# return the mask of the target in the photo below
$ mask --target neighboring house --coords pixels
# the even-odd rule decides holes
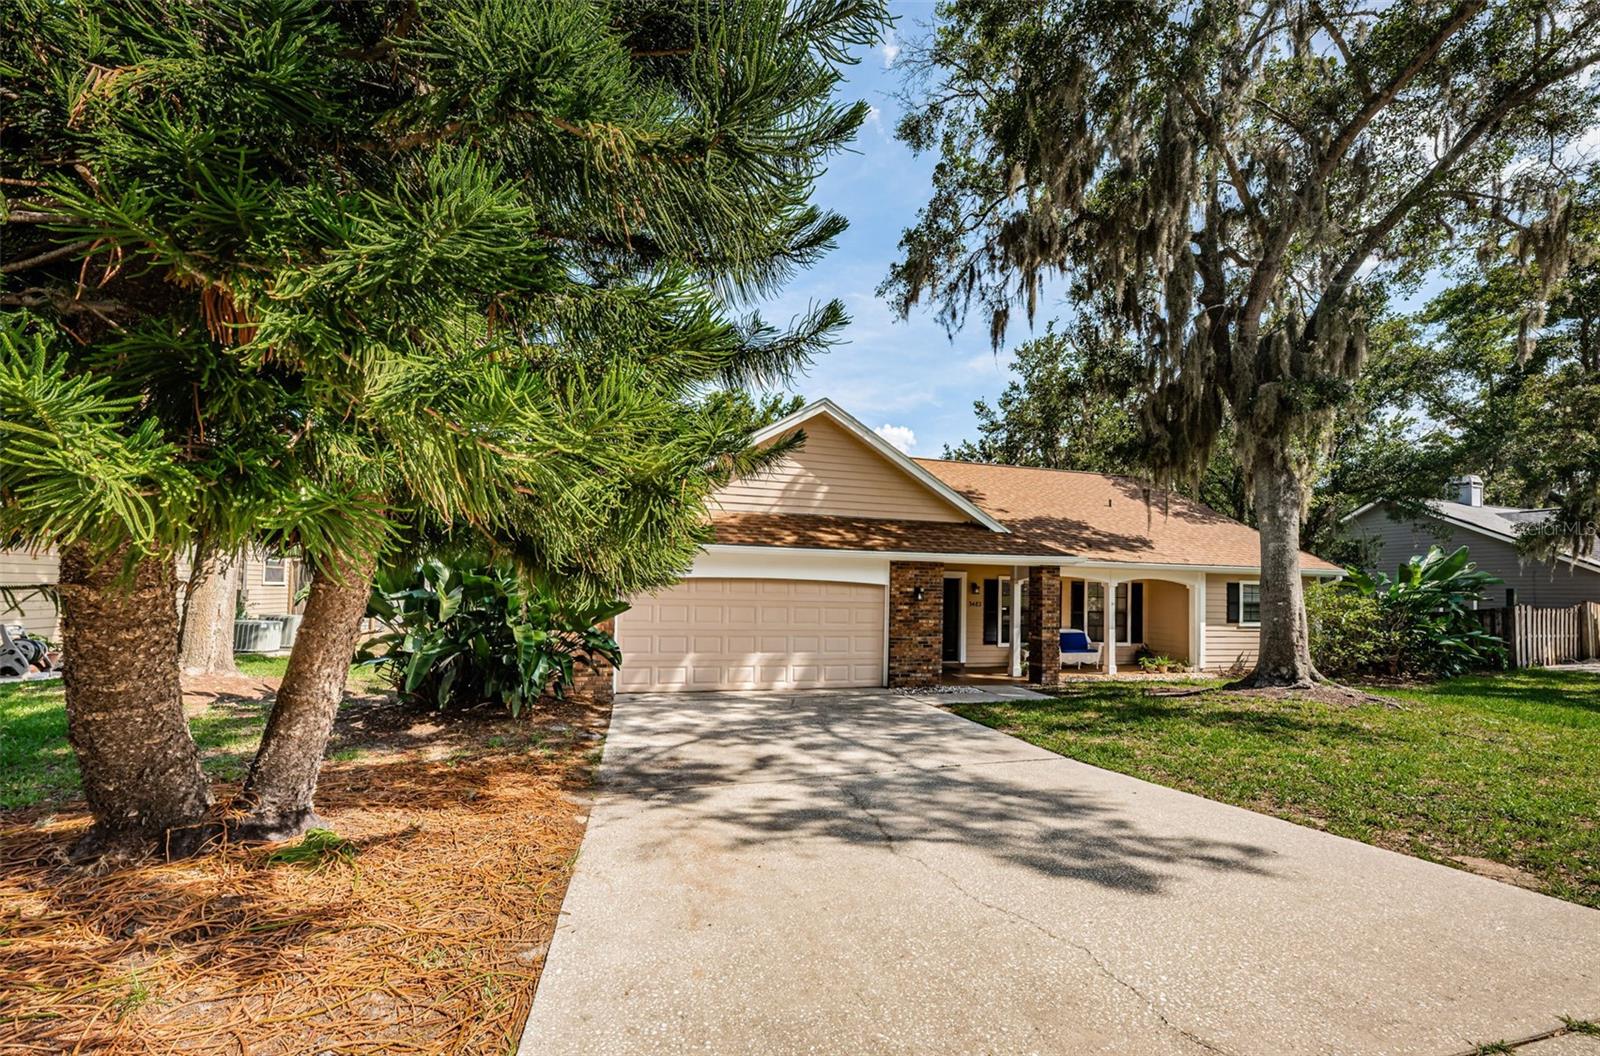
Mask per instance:
[[[249,617],[285,615],[303,611],[303,604],[295,601],[297,592],[310,581],[299,560],[269,555],[258,551],[248,554],[243,561],[238,582],[239,601],[244,615]],[[182,584],[187,582],[190,571],[188,558],[179,558],[177,570],[181,598]]]
[[[23,626],[30,632],[54,641],[59,639],[59,618],[56,606],[49,597],[26,591],[25,585],[54,585],[59,578],[59,560],[54,552],[33,553],[15,550],[0,550],[0,587],[14,587],[21,611],[12,611],[0,598],[0,623]],[[304,606],[295,604],[294,596],[305,580],[298,561],[255,553],[244,560],[240,578],[240,596],[247,616],[282,615],[300,611]],[[189,566],[186,559],[179,559],[178,570],[180,584],[187,581]]]
[[[1496,606],[1509,603],[1561,608],[1587,601],[1600,602],[1600,558],[1561,557],[1555,563],[1522,555],[1517,546],[1520,533],[1535,530],[1554,516],[1551,510],[1484,505],[1482,477],[1470,475],[1451,482],[1449,499],[1428,501],[1426,512],[1406,512],[1385,501],[1364,506],[1344,518],[1346,534],[1370,552],[1370,568],[1393,576],[1398,566],[1436,546],[1449,550],[1465,545],[1478,568],[1505,581],[1485,594],[1484,603]]]
[[[0,550],[0,588],[11,588],[14,598],[0,597],[0,622],[9,626],[21,625],[30,633],[54,641],[58,639],[58,618],[55,604],[52,597],[32,591],[30,587],[56,584],[59,571],[59,561],[54,553],[36,554],[18,550]],[[14,600],[17,605],[14,609],[9,600]]]
[[[711,511],[715,537],[678,585],[634,600],[615,628],[625,658],[616,683],[623,691],[926,685],[952,670],[990,669],[1049,683],[1059,679],[1059,631],[1084,629],[1095,642],[1115,642],[1100,652],[1107,671],[1129,663],[1141,647],[1209,671],[1253,662],[1259,633],[1259,544],[1257,531],[1179,496],[1151,496],[1135,481],[1098,474],[909,458],[825,399],[760,431],[761,443],[804,429],[805,443],[773,470],[721,490]],[[1340,575],[1338,567],[1304,553],[1302,567],[1310,577]]]

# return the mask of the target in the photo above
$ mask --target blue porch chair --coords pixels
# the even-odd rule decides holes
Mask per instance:
[[[1061,658],[1063,665],[1070,663],[1080,666],[1086,663],[1099,665],[1103,646],[1099,643],[1092,642],[1084,631],[1076,629],[1061,629],[1060,634],[1060,644]]]

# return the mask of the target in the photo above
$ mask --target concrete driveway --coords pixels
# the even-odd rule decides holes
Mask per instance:
[[[606,749],[599,796],[520,1051],[526,1056],[661,1054],[1208,1054],[1450,1055],[1502,1040],[1517,1042],[1560,1027],[1560,1016],[1600,1020],[1600,912],[1064,759],[917,701],[883,692],[621,696]],[[1600,1056],[1600,1040],[1570,1034],[1520,1047],[1518,1056]]]

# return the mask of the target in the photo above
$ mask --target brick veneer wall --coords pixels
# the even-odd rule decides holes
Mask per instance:
[[[608,661],[597,656],[593,658],[593,665],[575,662],[573,682],[567,691],[570,695],[602,705],[611,705],[614,695],[614,666]],[[615,622],[613,618],[598,625],[598,629],[615,635]]]
[[[889,685],[893,687],[917,687],[937,684],[940,680],[943,636],[942,599],[944,564],[936,562],[891,562],[889,592]],[[923,597],[920,602],[913,599],[916,587],[922,587]]]
[[[1030,566],[1028,573],[1029,606],[1025,636],[1028,648],[1028,682],[1047,686],[1059,684],[1061,677],[1060,646],[1061,611],[1061,583],[1058,569],[1051,566]]]

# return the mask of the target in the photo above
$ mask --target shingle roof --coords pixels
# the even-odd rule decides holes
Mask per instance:
[[[1016,533],[999,533],[972,522],[874,519],[802,514],[780,514],[715,512],[712,517],[718,544],[917,553],[1053,556],[1070,556],[1071,551]]]
[[[1428,505],[1437,512],[1483,528],[1509,535],[1516,535],[1519,526],[1549,520],[1554,514],[1554,510],[1490,506],[1473,506],[1445,500],[1429,500]]]
[[[917,458],[917,463],[1011,529],[1009,534],[994,533],[977,524],[749,513],[716,513],[713,519],[717,542],[738,545],[928,553],[1073,556],[1092,561],[1255,568],[1259,562],[1259,533],[1200,504],[1175,495],[1150,494],[1135,480],[1098,474]],[[1301,565],[1308,570],[1337,571],[1339,567],[1304,553]]]
[[[1427,505],[1443,517],[1491,535],[1515,541],[1532,526],[1551,520],[1557,511],[1550,509],[1489,506],[1473,506],[1446,500],[1430,500]],[[1578,564],[1600,568],[1600,555],[1588,555],[1574,559]],[[1563,557],[1571,557],[1570,550],[1563,550]]]

